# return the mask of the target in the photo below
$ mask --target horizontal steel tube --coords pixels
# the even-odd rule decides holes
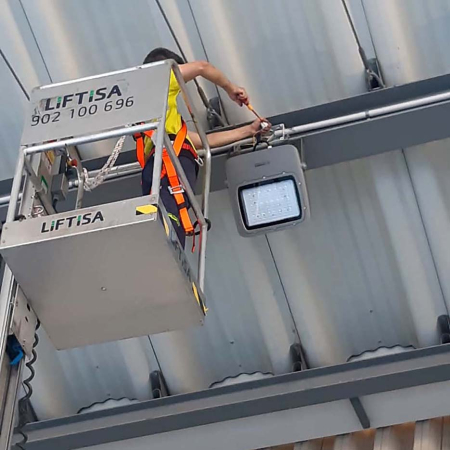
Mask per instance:
[[[142,171],[141,165],[137,162],[132,162],[134,163],[129,163],[118,166],[115,166],[110,169],[107,175],[106,179],[109,177],[113,178],[115,176],[121,175],[125,175],[137,173]],[[99,170],[95,170],[89,171],[89,178],[94,177],[100,172],[100,168]]]
[[[289,137],[308,132],[341,125],[348,124],[373,118],[387,115],[425,106],[428,106],[450,100],[450,92],[445,92],[440,94],[425,97],[409,101],[403,102],[348,115],[311,123],[290,128],[284,129],[284,136]],[[237,145],[242,145],[249,144],[253,141],[250,138],[228,145],[212,149],[212,154],[215,155],[225,154],[231,149]],[[283,136],[283,131],[277,130],[274,134],[275,139]],[[281,141],[276,139],[271,143],[278,143]]]
[[[8,205],[11,197],[11,195],[5,195],[0,197],[0,207],[3,206]],[[20,191],[18,198],[19,201],[22,197],[22,193]]]
[[[122,136],[156,129],[158,125],[157,121],[140,125],[138,125],[111,130],[95,134],[62,140],[39,145],[28,147],[24,150],[25,154],[28,155],[56,149],[60,149],[69,146],[75,146]]]
[[[405,111],[411,109],[434,104],[450,100],[450,92],[446,92],[439,94],[435,95],[421,98],[396,104],[390,105],[383,107],[373,109],[368,111],[369,118]]]
[[[409,101],[395,104],[358,113],[303,125],[284,130],[285,137],[291,137],[305,132],[317,130],[324,128],[382,116],[432,104],[450,100],[450,92],[443,93]],[[112,179],[121,175],[138,173],[140,170],[138,163],[132,163],[122,166],[115,166],[105,179]],[[44,151],[69,145],[79,145],[81,142],[73,142],[75,138],[69,140],[46,144],[28,148],[26,152],[33,152]],[[220,147],[215,148],[211,150],[213,155],[225,154],[236,145],[252,144],[252,139],[246,139],[235,143]],[[143,125],[126,128],[127,134],[155,128],[147,128]],[[280,129],[274,133],[274,141],[271,143],[280,143],[283,133]],[[10,196],[2,196],[0,199],[0,206],[9,203]],[[113,130],[116,132],[115,136],[119,136],[125,134],[122,130]],[[83,142],[92,142],[99,139],[100,134],[94,135],[93,140]],[[70,187],[77,187],[77,181],[70,183]],[[98,172],[97,170],[90,172],[90,176],[95,176]],[[76,138],[78,140],[87,138]],[[42,149],[43,146],[51,146],[47,147]],[[204,153],[199,150],[199,154]]]

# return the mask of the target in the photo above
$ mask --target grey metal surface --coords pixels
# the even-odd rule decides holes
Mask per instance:
[[[171,393],[175,394],[207,389],[212,383],[244,373],[258,372],[280,374],[290,372],[292,364],[289,354],[289,346],[299,340],[286,300],[281,281],[264,236],[248,239],[240,237],[236,229],[227,191],[212,193],[210,217],[212,224],[207,249],[207,272],[205,292],[209,310],[203,327],[155,336],[151,340]]]
[[[141,449],[150,447],[155,449],[175,448],[182,444],[184,448],[211,449],[211,439],[215,442],[214,448],[223,449],[232,447],[237,449],[258,448],[320,437],[325,435],[353,432],[361,429],[344,400],[354,393],[367,399],[389,394],[392,404],[404,402],[404,393],[408,393],[409,409],[398,412],[395,420],[392,415],[386,415],[378,426],[385,426],[404,421],[405,417],[415,417],[418,421],[427,414],[449,414],[449,405],[430,403],[429,398],[448,393],[450,389],[448,378],[450,371],[449,347],[443,346],[383,358],[293,374],[181,396],[119,408],[101,413],[94,413],[32,425],[27,428],[30,438],[30,450],[57,448],[63,450],[104,444],[95,448],[126,448]],[[428,397],[420,394],[420,388],[428,392]]]
[[[396,113],[378,117],[348,126],[337,127],[327,130],[323,133],[312,133],[304,138],[305,163],[311,168],[317,168],[323,166],[365,157],[410,146],[447,138],[449,133],[445,118],[450,109],[450,102],[446,101],[432,107],[428,106],[416,108],[400,114]]]
[[[7,224],[3,229],[1,250],[4,257],[55,346],[62,349],[179,329],[202,323],[202,312],[194,296],[191,283],[195,282],[188,267],[181,269],[182,255],[179,264],[164,232],[164,228],[157,218],[157,212],[137,215],[137,208],[150,203],[155,199],[142,197],[125,201],[48,217],[44,217]],[[164,279],[171,287],[170,291],[160,281]]]
[[[28,94],[34,86],[48,83],[50,80],[28,24],[27,19],[22,9],[19,1],[5,1],[2,5],[2,12],[0,16],[0,48],[19,81]],[[2,87],[2,103],[0,107],[0,146],[1,150],[0,181],[12,176],[17,155],[26,107],[27,99],[18,82],[7,68],[4,60],[0,56],[0,83]]]
[[[424,145],[407,149],[405,154],[413,185],[422,216],[428,240],[434,259],[447,307],[450,308],[450,282],[447,276],[450,265],[450,240],[447,232],[450,219],[450,204],[449,200],[450,188],[448,173],[450,168],[449,139]]]
[[[57,0],[43,0],[38,4],[32,0],[21,0],[46,64],[54,82],[63,81],[131,67],[141,64],[151,49],[162,45],[178,51],[154,1],[150,0],[138,0],[131,2],[124,2],[120,0],[69,0],[62,3]],[[109,155],[114,144],[113,140],[79,147],[82,159]],[[199,58],[204,59],[200,45],[193,41],[182,41],[184,46],[196,51]],[[201,104],[197,96],[196,107]]]
[[[446,313],[446,307],[419,211],[403,156],[400,151],[324,168],[308,171],[306,177],[311,207],[311,219],[299,228],[269,235],[269,241],[305,351],[312,366],[332,364],[344,361],[350,356],[381,346],[402,345],[427,346],[436,343],[436,316]]]
[[[2,412],[0,432],[0,444],[2,449],[9,450],[13,439],[14,425],[17,419],[16,412],[16,408],[18,404],[18,398],[21,386],[23,370],[26,361],[23,359],[13,367],[7,368],[6,372],[10,381],[7,384],[7,388],[5,401],[2,405]],[[9,362],[8,358],[4,359]]]
[[[165,105],[169,87],[170,67],[168,62],[157,63],[91,77],[72,80],[68,82],[53,84],[34,89],[31,94],[29,108],[22,138],[22,145],[28,145],[68,137],[77,137],[111,129],[121,126],[161,118],[165,112]]]
[[[361,44],[368,59],[376,58],[377,57],[367,19],[366,14],[363,3],[363,0],[344,0],[347,4],[350,12],[351,18],[355,27],[358,38]]]
[[[446,0],[362,0],[364,5],[375,47],[385,80],[390,85],[396,85],[427,78],[450,72],[450,55],[448,51],[448,42],[450,38],[450,29],[448,25],[450,18],[450,3]]]
[[[331,0],[303,1],[285,0],[274,2],[270,0],[218,0],[213,3],[207,0],[191,0],[192,8],[210,61],[226,72],[233,81],[247,88],[253,105],[261,115],[270,116],[360,93],[366,91],[362,64],[341,0]],[[239,110],[221,93],[228,117],[233,123],[252,119],[251,113],[243,108]]]
[[[403,424],[380,429],[354,433],[299,443],[293,446],[293,450],[445,450],[449,448],[450,417],[443,417],[429,420]]]
[[[34,337],[37,324],[37,318],[30,306],[25,296],[20,288],[18,287],[15,298],[15,304],[11,329],[12,334],[14,334],[28,357],[31,357],[35,338]]]
[[[85,408],[97,402],[101,403],[108,399],[116,399],[125,398],[143,400],[152,399],[149,376],[152,371],[160,369],[148,337],[136,338],[62,351],[56,351],[42,326],[39,332],[38,360],[35,364],[36,376],[33,382],[34,393],[32,403],[37,416],[42,420],[58,417],[64,417],[77,414],[81,408]]]
[[[425,2],[418,0],[409,0],[382,1],[364,0],[367,13],[374,40],[386,80],[392,85],[436,76],[450,72],[450,59],[448,48],[450,5],[446,0],[433,0]],[[450,156],[448,149],[450,141],[447,139],[405,149],[405,157],[427,236],[437,270],[447,307],[450,307],[450,286],[447,275],[450,265],[449,255],[450,247],[447,230],[449,221],[450,205],[448,201],[450,190],[448,179],[448,169],[450,165]],[[441,119],[427,120],[421,128],[426,129],[433,126],[436,120],[444,120],[441,115]]]
[[[210,312],[205,328],[157,336],[155,346],[174,393],[206,388],[213,381],[245,371],[263,370],[281,373],[290,369],[286,345],[296,337],[283,290],[286,281],[298,326],[314,361],[326,364],[345,360],[353,352],[370,349],[382,342],[431,342],[432,316],[443,310],[423,241],[429,239],[446,297],[449,298],[446,276],[449,269],[447,239],[447,183],[447,143],[410,152],[417,153],[417,167],[413,167],[406,151],[427,234],[407,224],[416,223],[417,207],[410,202],[411,188],[404,173],[407,167],[399,159],[381,156],[387,163],[370,167],[373,160],[343,165],[336,169],[320,169],[315,178],[313,213],[317,211],[317,232],[309,231],[307,245],[303,234],[284,239],[278,254],[302,251],[300,266],[285,267],[280,281],[266,241],[245,242],[237,236],[225,192],[215,194],[212,214],[214,225],[209,256],[211,288],[218,286],[217,302],[210,303]],[[213,63],[226,71],[234,81],[247,87],[261,113],[270,115],[361,93],[365,90],[361,64],[351,34],[338,1],[290,2],[286,0],[276,5],[265,1],[222,1],[213,6],[208,1],[191,0]],[[24,5],[55,82],[139,64],[151,47],[166,43],[167,29],[155,12],[154,2],[88,1],[25,0]],[[115,374],[123,368],[122,361],[129,353],[141,355],[140,345],[133,345],[126,349],[113,343],[108,349],[97,345],[60,361],[61,375],[52,365],[40,367],[41,377],[63,387],[58,392],[76,399],[69,407],[110,394],[120,395],[125,385],[127,395],[132,395],[136,373],[145,370],[137,362],[141,356],[132,359],[132,368],[121,373],[119,384]],[[395,62],[415,79],[440,73],[448,54],[442,50],[438,61],[431,46],[422,51],[431,34],[425,26],[407,30],[418,21],[409,21],[410,8],[394,16],[408,35],[409,48],[392,32],[399,29],[384,13],[394,11],[396,2],[372,0],[378,22],[370,31],[378,31],[393,57],[391,61],[379,54],[383,68]],[[181,37],[193,33],[192,18],[186,14],[186,2],[165,1],[165,6]],[[48,384],[35,392],[35,400],[47,417],[66,415],[69,408],[56,401]],[[96,371],[96,361],[103,358],[111,347],[111,370]],[[357,316],[366,317],[365,300],[368,296],[375,307],[369,326]],[[227,109],[234,120],[248,117],[245,111],[230,105]],[[82,148],[83,156],[109,154],[111,145],[91,151]],[[204,58],[194,39],[187,44],[186,52]],[[433,8],[440,3],[433,0],[407,3],[422,8]],[[73,366],[89,377],[91,382],[74,381]],[[423,23],[431,23],[433,30],[442,30],[440,19],[430,21],[423,15]],[[411,312],[426,312],[425,321],[411,320]],[[310,328],[303,329],[303,323],[317,324],[316,332],[309,336]],[[438,49],[446,49],[447,37],[444,29]],[[415,57],[418,51],[434,63],[430,65]],[[389,79],[402,84],[394,66]],[[341,199],[345,200],[345,210],[335,213]],[[157,29],[164,37],[158,42],[153,37]],[[305,254],[311,247],[313,257],[304,262]],[[8,114],[8,141],[13,134]],[[400,172],[401,189],[397,196],[398,168]],[[324,200],[330,192],[336,206]],[[130,186],[120,182],[112,191]],[[326,272],[322,270],[319,256],[324,258]],[[400,59],[395,46],[404,48]],[[256,17],[255,22],[248,23],[247,17]],[[382,27],[390,27],[386,38]],[[9,41],[17,48],[18,39]],[[59,354],[48,351],[53,359]]]
[[[8,109],[3,106],[0,110],[0,140],[1,150],[0,179],[5,179],[13,176],[19,146],[27,100],[18,86],[4,61],[0,58],[0,80],[4,97],[3,105],[8,105]]]

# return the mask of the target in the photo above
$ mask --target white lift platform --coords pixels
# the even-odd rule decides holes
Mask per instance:
[[[176,64],[171,60],[135,68],[38,88],[32,92],[30,112],[25,126],[19,160],[14,180],[7,222],[3,230],[0,251],[9,268],[4,280],[0,306],[0,314],[6,313],[10,300],[7,296],[14,278],[57,349],[65,349],[103,342],[181,329],[202,324],[205,312],[203,289],[204,284],[208,202],[210,179],[210,150],[204,133],[196,119],[183,80]],[[78,169],[78,209],[56,215],[46,195],[46,181],[41,175],[36,164],[51,150],[56,157],[77,145],[140,132],[155,129],[155,159],[152,191],[154,195],[80,209],[84,182],[80,161]],[[175,74],[192,118],[202,140],[205,151],[203,194],[203,209],[199,206],[165,131],[168,90],[171,71]],[[191,267],[175,236],[163,206],[159,201],[160,174],[163,146],[167,149],[176,169],[199,225],[199,253],[198,268]],[[46,212],[34,218],[27,200],[29,191]],[[19,208],[19,191],[24,173],[23,201]]]

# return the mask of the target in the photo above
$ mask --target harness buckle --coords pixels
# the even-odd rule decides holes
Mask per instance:
[[[196,157],[195,162],[201,167],[203,167],[204,163],[202,159],[201,160],[200,156],[197,155],[197,159]]]
[[[168,191],[169,189],[170,194],[174,195],[177,194],[184,193],[185,191],[182,185],[181,184],[177,186],[168,186]]]

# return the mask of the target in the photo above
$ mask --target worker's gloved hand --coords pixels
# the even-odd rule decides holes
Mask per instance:
[[[253,136],[259,133],[265,133],[270,131],[271,127],[271,123],[266,119],[260,119],[258,118],[250,125],[249,126],[251,130]]]
[[[245,89],[236,85],[232,83],[230,83],[229,87],[227,87],[226,91],[230,98],[232,100],[238,104],[240,106],[246,105],[250,102],[249,101],[248,95]]]

